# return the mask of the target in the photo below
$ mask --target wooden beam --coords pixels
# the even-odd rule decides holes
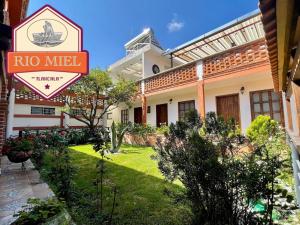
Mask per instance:
[[[279,86],[280,90],[285,89],[285,86],[287,77],[287,73],[289,62],[289,56],[291,39],[292,25],[292,21],[294,9],[294,0],[286,0],[282,1],[276,1],[276,12],[277,30],[277,34],[278,56],[278,66]]]

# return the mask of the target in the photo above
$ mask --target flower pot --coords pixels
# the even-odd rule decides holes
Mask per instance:
[[[8,158],[10,162],[17,163],[21,163],[26,161],[31,157],[32,153],[32,151],[24,152],[26,151],[10,151],[7,155]]]

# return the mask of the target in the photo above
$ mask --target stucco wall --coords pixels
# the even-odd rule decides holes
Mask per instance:
[[[160,68],[160,72],[162,72],[165,70],[170,68],[170,59],[169,59],[165,56],[162,55],[162,53],[159,53],[153,50],[151,50],[149,51],[144,53],[144,77],[147,77],[153,75],[152,68],[152,67],[155,63]]]
[[[55,116],[60,116],[56,118],[43,118],[21,117],[14,117],[13,122],[13,127],[23,127],[27,128],[34,127],[51,127],[55,126],[60,127],[61,123],[60,114],[61,116],[61,107],[53,106],[34,105],[24,104],[15,104],[14,107],[14,115],[32,115],[31,112],[31,107],[44,107],[55,108]],[[65,117],[63,124],[66,125],[66,121],[68,126],[76,126],[74,127],[87,126],[83,123],[73,118],[67,119]],[[19,130],[14,130],[12,135],[18,135]],[[106,119],[104,119],[102,123],[99,124],[106,124]]]

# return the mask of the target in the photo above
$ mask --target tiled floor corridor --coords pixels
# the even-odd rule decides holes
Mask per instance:
[[[9,225],[15,219],[13,215],[20,210],[23,205],[26,204],[28,198],[40,198],[44,199],[50,197],[54,195],[52,191],[49,189],[48,185],[40,180],[40,176],[38,171],[34,169],[33,164],[28,160],[25,164],[26,170],[24,171],[21,170],[21,163],[12,163],[5,157],[0,157],[2,173],[0,176],[0,225]]]

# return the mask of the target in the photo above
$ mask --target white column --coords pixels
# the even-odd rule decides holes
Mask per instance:
[[[14,114],[15,98],[15,89],[13,88],[10,93],[9,97],[8,110],[7,123],[6,136],[7,138],[11,136],[12,134],[13,136],[13,124]]]
[[[64,113],[64,120],[63,124],[64,128],[68,128],[70,125],[70,116],[68,114]]]

